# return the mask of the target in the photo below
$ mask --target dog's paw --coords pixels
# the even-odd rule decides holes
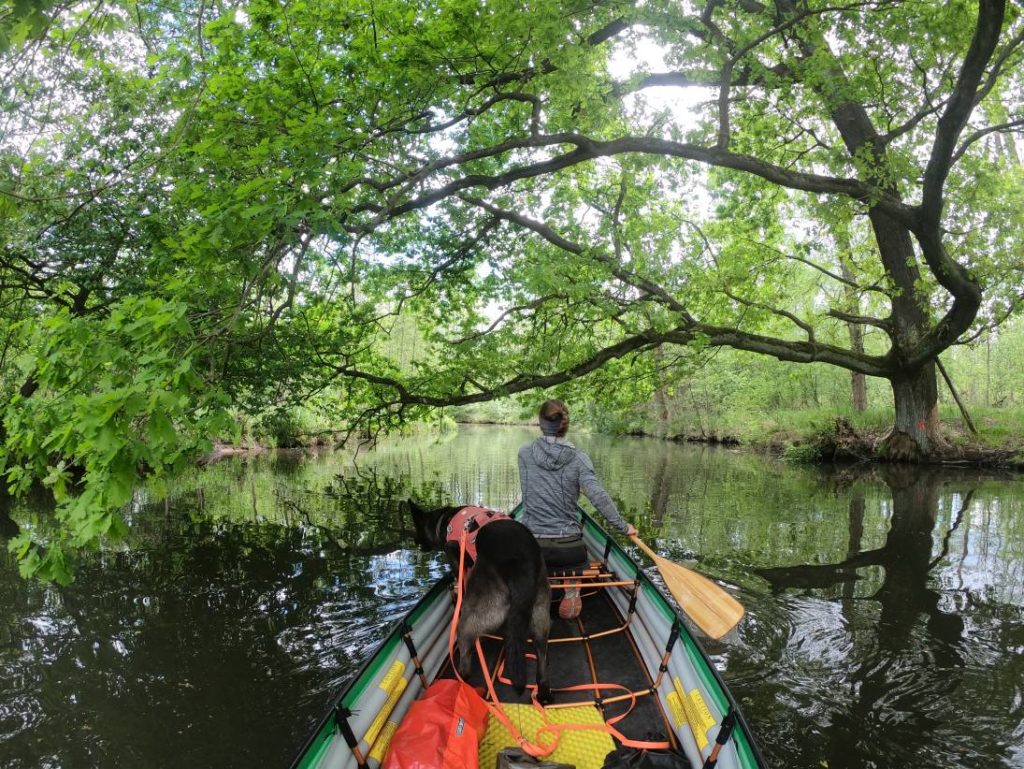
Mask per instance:
[[[540,704],[544,706],[551,704],[555,701],[551,691],[550,686],[546,683],[538,685],[537,699]]]

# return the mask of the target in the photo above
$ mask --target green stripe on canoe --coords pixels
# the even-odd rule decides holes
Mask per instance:
[[[611,540],[612,552],[632,567],[633,575],[640,574],[645,592],[668,622],[674,622],[678,615],[661,591],[617,543],[580,507],[584,526],[597,539]],[[707,661],[688,632],[681,634],[688,655],[706,691],[710,693],[719,712],[726,713],[730,705],[722,686],[712,671]],[[741,765],[745,769],[757,769],[758,765],[748,738],[744,730],[740,728],[734,730],[733,735]]]
[[[348,689],[342,699],[341,703],[344,707],[351,708],[362,696],[384,666],[391,664],[391,656],[401,639],[398,633],[393,631],[374,655],[370,663]]]
[[[582,507],[578,506],[584,530],[589,532],[596,540],[611,541],[610,555],[614,554],[625,564],[629,566],[634,579],[639,573],[642,580],[645,591],[666,620],[672,623],[678,616],[677,612],[667,600],[662,592],[639,566]],[[681,633],[688,655],[704,687],[712,696],[719,712],[728,711],[729,703],[722,686],[712,671],[707,660],[698,648],[688,631]],[[733,739],[737,747],[738,756],[743,769],[758,769],[758,764],[746,732],[741,727],[733,730]],[[519,502],[510,514],[515,518],[521,511],[523,502]]]

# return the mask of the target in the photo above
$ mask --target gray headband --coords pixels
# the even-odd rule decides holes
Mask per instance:
[[[562,424],[561,418],[552,419],[548,419],[541,416],[539,419],[540,426],[542,434],[546,436],[557,436]]]

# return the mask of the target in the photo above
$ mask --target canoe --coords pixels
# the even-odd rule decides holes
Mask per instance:
[[[692,769],[701,769],[723,732],[716,765],[724,769],[754,769],[767,766],[743,715],[713,664],[659,587],[585,511],[580,510],[591,567],[582,576],[551,575],[553,588],[572,581],[583,585],[583,610],[578,620],[553,619],[549,647],[549,676],[556,702],[543,709],[530,704],[529,691],[520,696],[500,681],[501,639],[486,639],[482,645],[501,710],[525,737],[545,746],[553,740],[549,724],[557,723],[558,747],[544,760],[572,764],[578,769],[600,769],[608,752],[618,746],[615,734],[636,741],[664,740],[685,757]],[[433,680],[453,676],[449,658],[449,633],[454,611],[453,580],[450,574],[436,583],[395,627],[338,696],[292,764],[292,769],[380,769],[393,735],[412,704]],[[515,744],[507,729],[492,714],[479,750],[479,769],[493,769],[497,750]],[[482,688],[483,679],[478,662],[468,683]],[[592,724],[614,724],[608,732]]]

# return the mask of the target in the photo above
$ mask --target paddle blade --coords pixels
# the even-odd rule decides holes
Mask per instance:
[[[743,606],[726,591],[708,578],[688,568],[670,561],[654,552],[635,536],[632,540],[651,557],[670,592],[681,608],[704,633],[714,639],[719,639],[731,630],[739,622],[745,611]]]

